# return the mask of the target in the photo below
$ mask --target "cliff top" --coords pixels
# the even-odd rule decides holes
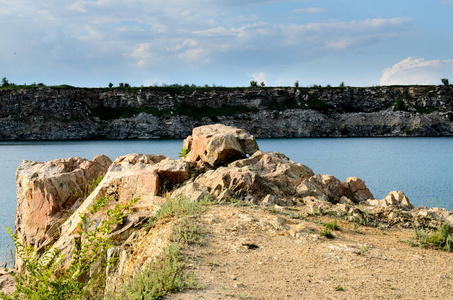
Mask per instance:
[[[169,298],[174,299],[367,299],[428,299],[432,298],[447,299],[451,297],[453,273],[453,253],[415,247],[401,241],[413,239],[413,230],[397,228],[385,229],[363,226],[355,226],[352,222],[338,221],[339,230],[333,232],[335,238],[330,239],[318,234],[326,227],[322,224],[331,223],[336,219],[328,216],[311,216],[305,219],[292,218],[297,211],[286,209],[274,212],[269,210],[234,204],[233,205],[213,206],[202,215],[200,221],[206,230],[205,245],[191,247],[186,254],[190,259],[190,270],[194,272],[201,288],[189,290]]]

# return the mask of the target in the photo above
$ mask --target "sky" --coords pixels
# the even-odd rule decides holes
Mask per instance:
[[[43,83],[47,85],[66,84],[83,87],[106,87],[110,82],[116,86],[121,82],[136,86],[175,84],[188,84],[216,86],[248,86],[251,80],[271,86],[293,86],[297,80],[300,86],[324,85],[373,86],[380,85],[441,84],[441,78],[449,78],[453,83],[453,0],[288,0],[284,1],[260,0],[0,0],[0,75],[17,84]]]

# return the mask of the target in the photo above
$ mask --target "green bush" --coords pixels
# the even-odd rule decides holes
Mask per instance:
[[[330,229],[326,228],[323,228],[323,229],[319,231],[319,233],[320,235],[325,237],[329,239],[334,239],[335,237],[332,233]]]
[[[414,235],[416,240],[415,244],[423,247],[440,249],[453,252],[453,230],[448,223],[443,223],[445,224],[440,225],[436,231],[432,232],[416,229],[414,231]]]
[[[162,299],[165,295],[195,286],[195,279],[193,273],[189,273],[185,271],[186,264],[179,245],[171,244],[152,262],[141,272],[138,272],[123,288],[121,292],[117,295],[117,299],[140,300],[147,300]]]
[[[191,288],[196,286],[194,274],[186,270],[186,260],[182,254],[181,250],[183,246],[192,244],[203,245],[203,232],[200,226],[194,221],[200,214],[203,210],[204,205],[208,203],[207,199],[200,202],[191,202],[182,196],[174,198],[168,197],[155,216],[149,220],[151,227],[155,226],[158,222],[162,222],[174,217],[178,217],[179,219],[172,228],[171,244],[153,261],[145,267],[143,271],[136,273],[118,293],[116,299],[146,300],[157,299],[161,299],[170,293],[177,292],[187,288]]]
[[[334,221],[326,223],[324,225],[327,229],[336,231],[339,230],[340,230],[340,228],[337,222],[337,220],[334,220]]]
[[[106,257],[107,250],[111,247],[111,241],[107,236],[112,230],[114,225],[121,224],[125,216],[129,213],[132,206],[139,199],[136,198],[123,205],[116,204],[113,209],[107,209],[106,218],[98,224],[90,218],[110,202],[111,198],[101,197],[84,214],[80,214],[81,222],[78,226],[78,233],[70,265],[67,269],[58,271],[58,275],[54,274],[64,257],[55,249],[46,249],[41,256],[33,247],[21,244],[16,233],[15,235],[10,228],[8,231],[12,237],[16,248],[16,252],[24,264],[24,272],[14,274],[16,291],[10,295],[0,293],[0,298],[9,300],[18,299],[48,300],[97,299],[101,298],[104,292],[105,284],[105,270],[110,262],[103,263],[96,275],[90,275],[90,269],[98,262]]]

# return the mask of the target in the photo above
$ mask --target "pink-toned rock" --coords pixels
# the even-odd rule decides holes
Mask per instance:
[[[364,181],[356,177],[350,177],[346,179],[345,179],[342,184],[345,191],[347,197],[356,203],[370,199],[374,199],[374,197],[370,191],[366,186]]]
[[[297,187],[304,179],[313,175],[312,170],[304,165],[291,161],[282,153],[257,151],[249,158],[235,161],[228,166],[209,171],[197,177],[189,189],[185,188],[178,189],[175,193],[180,193],[189,198],[192,191],[197,192],[197,194],[207,193],[219,201],[225,201],[232,198],[245,200],[246,199],[259,202],[268,195],[274,195],[278,197],[290,197],[294,195]]]
[[[193,129],[192,136],[190,136],[183,142],[183,147],[190,150],[186,158],[189,161],[195,161],[200,160],[208,163],[212,166],[217,167],[251,155],[259,149],[255,139],[252,135],[248,134],[245,130],[220,124],[215,124],[198,127]]]
[[[388,193],[384,199],[380,200],[376,200],[370,199],[365,202],[367,204],[372,206],[383,207],[395,207],[400,208],[404,210],[408,210],[413,208],[413,206],[409,201],[409,200],[404,193],[405,192],[399,191],[393,191],[389,193]]]
[[[342,183],[338,179],[331,175],[323,175],[317,174],[305,179],[297,188],[297,195],[300,197],[305,197],[310,196],[314,197],[319,200],[335,203],[340,201],[341,197],[345,195],[345,192]]]
[[[89,207],[96,202],[97,199],[104,196],[110,199],[107,206],[103,208],[92,216],[92,220],[102,220],[106,218],[106,212],[116,204],[122,205],[137,197],[141,199],[133,205],[131,213],[124,219],[122,224],[113,231],[109,236],[117,243],[121,243],[136,231],[136,226],[155,213],[164,201],[162,197],[157,196],[161,189],[161,179],[157,172],[158,168],[154,163],[150,163],[142,154],[128,155],[127,158],[112,164],[102,180],[97,187],[81,204],[74,213],[67,218],[58,228],[60,233],[58,238],[52,246],[62,254],[63,258],[59,265],[59,269],[67,267],[71,259],[75,240],[77,239],[78,226],[81,222],[80,215],[86,213]],[[22,265],[20,261],[16,260],[16,265]]]
[[[187,161],[181,160],[175,160],[171,158],[166,158],[155,165],[157,168],[157,172],[162,179],[162,180],[166,181],[170,183],[179,183],[184,181],[190,178],[190,165]]]
[[[58,159],[47,162],[24,161],[19,167],[16,173],[17,191],[16,233],[18,233],[19,239],[24,245],[31,245],[38,249],[53,242],[58,236],[57,226],[64,218],[65,213],[79,198],[90,182],[100,176],[104,175],[112,161],[107,156],[97,156],[91,161],[77,157],[65,159]]]
[[[158,163],[167,157],[163,156],[165,155],[144,154],[139,153],[135,154],[129,154],[122,156],[117,157],[113,163],[115,164],[124,163],[135,164],[139,163],[146,164],[154,164]]]
[[[12,270],[0,270],[0,291],[8,295],[12,294],[16,289],[15,284],[15,280],[13,276],[9,273]]]

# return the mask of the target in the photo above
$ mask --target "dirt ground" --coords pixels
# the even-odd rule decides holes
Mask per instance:
[[[207,230],[204,246],[192,247],[187,254],[191,259],[190,265],[198,280],[199,288],[172,295],[171,299],[376,299],[453,299],[453,253],[411,246],[401,241],[413,238],[413,230],[405,229],[396,229],[383,230],[376,228],[357,226],[345,221],[338,221],[341,230],[333,232],[335,239],[328,239],[318,233],[324,227],[321,222],[333,221],[327,217],[310,217],[304,220],[291,218],[287,215],[250,207],[212,206],[200,219]]]

